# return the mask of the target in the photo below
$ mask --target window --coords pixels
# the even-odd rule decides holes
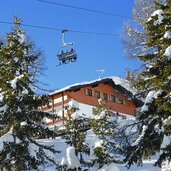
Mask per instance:
[[[100,99],[100,92],[99,91],[95,91],[95,97],[99,99]]]
[[[103,94],[103,98],[104,100],[108,100],[108,94],[104,93]]]
[[[92,96],[92,90],[90,89],[86,89],[86,95],[91,96]]]
[[[118,103],[123,104],[124,100],[123,102],[123,98],[119,97],[118,98]]]
[[[111,95],[110,97],[110,101],[113,102],[115,102],[115,96]]]

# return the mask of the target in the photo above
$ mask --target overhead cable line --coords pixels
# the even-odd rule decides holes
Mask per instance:
[[[52,30],[57,31],[61,31],[62,29],[52,27],[40,26],[36,25],[24,24],[23,23],[20,25],[27,27],[37,28],[41,29]],[[1,24],[6,24],[11,25],[15,24],[12,22],[4,21],[0,21]]]
[[[95,10],[81,7],[69,5],[61,3],[55,2],[44,0],[35,0],[43,3],[45,3],[53,5],[61,6],[75,9],[82,10],[90,12],[98,13],[111,16],[123,18],[129,19],[133,19],[132,18],[127,16],[111,13],[110,13],[103,11]]]
[[[87,31],[73,30],[68,30],[68,31],[76,33],[89,34],[97,35],[112,36],[119,36],[120,34],[109,33],[97,32]],[[43,29],[57,31],[61,31],[64,29],[52,27],[43,26],[35,25],[25,24],[21,24],[22,26],[34,28]],[[13,22],[1,21],[0,22],[2,24],[6,24],[11,25],[15,24]]]

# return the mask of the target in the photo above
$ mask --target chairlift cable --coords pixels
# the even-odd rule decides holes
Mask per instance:
[[[41,29],[52,30],[57,31],[61,31],[62,29],[52,27],[40,26],[36,25],[24,24],[23,23],[20,25],[27,27],[37,28]],[[4,21],[0,21],[1,24],[6,24],[11,25],[15,24],[12,22]]]
[[[90,12],[99,13],[105,15],[107,15],[117,17],[129,19],[133,19],[132,18],[127,16],[111,13],[110,13],[102,11],[90,9],[76,6],[69,5],[61,3],[55,2],[44,0],[35,0],[41,2],[41,3],[45,3],[53,5],[61,6],[75,9],[82,10]]]
[[[69,30],[67,31],[75,33],[88,34],[97,35],[112,36],[119,36],[120,34],[115,33],[111,33],[97,32],[86,31],[74,30]],[[21,26],[35,28],[47,30],[57,31],[61,31],[64,29],[59,28],[51,27],[36,25],[26,24],[21,24]],[[0,21],[1,24],[6,24],[11,25],[15,24],[12,22],[4,21]]]

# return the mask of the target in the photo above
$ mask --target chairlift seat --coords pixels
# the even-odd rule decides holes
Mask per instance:
[[[66,64],[72,62],[76,62],[77,58],[77,54],[75,52],[75,44],[72,42],[65,42],[64,39],[65,33],[69,30],[64,29],[63,31],[62,29],[62,45],[58,52],[57,56],[59,61],[60,61],[59,64]]]
[[[62,53],[58,54],[58,58],[59,60],[72,59],[76,59],[77,56],[75,52],[73,51],[69,52],[60,52]]]

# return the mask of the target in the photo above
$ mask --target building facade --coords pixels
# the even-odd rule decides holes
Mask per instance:
[[[46,111],[56,113],[62,118],[67,115],[67,109],[71,107],[75,107],[79,109],[77,112],[79,115],[83,115],[87,117],[91,117],[93,115],[94,111],[94,110],[98,104],[99,99],[101,99],[106,103],[105,107],[110,110],[117,113],[117,114],[124,115],[135,116],[136,114],[136,108],[139,104],[137,103],[133,97],[133,95],[130,91],[120,84],[116,83],[115,79],[109,78],[103,78],[105,79],[100,79],[93,81],[72,85],[56,91],[50,93],[50,105],[42,109]],[[57,119],[54,121],[47,120],[48,125],[53,125],[62,123],[61,122],[61,120]]]

